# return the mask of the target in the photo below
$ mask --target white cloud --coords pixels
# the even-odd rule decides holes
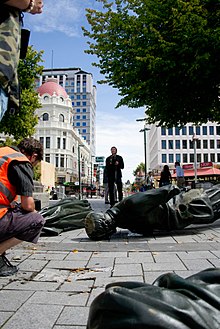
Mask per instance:
[[[126,109],[123,114],[116,110],[111,114],[103,113],[97,116],[96,139],[96,150],[97,156],[104,156],[106,157],[110,155],[110,149],[112,146],[116,146],[118,150],[118,154],[122,156],[124,160],[125,165],[125,169],[122,171],[123,175],[123,182],[125,182],[129,179],[132,183],[134,180],[133,172],[137,166],[140,162],[144,162],[144,138],[143,134],[139,132],[141,125],[137,121],[131,119],[129,115],[129,111],[130,110]]]

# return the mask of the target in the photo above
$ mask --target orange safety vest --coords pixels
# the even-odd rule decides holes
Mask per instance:
[[[16,188],[10,182],[8,178],[8,167],[11,162],[17,160],[15,161],[26,162],[30,162],[27,157],[20,152],[13,149],[9,147],[0,147],[0,219],[5,215],[10,207],[11,202],[16,199]]]

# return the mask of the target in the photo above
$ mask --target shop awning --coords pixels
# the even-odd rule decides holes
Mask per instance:
[[[216,176],[220,176],[220,170],[216,168],[201,168],[197,169],[197,177],[205,177]],[[194,177],[195,175],[194,169],[184,169],[184,176],[187,177]],[[172,174],[172,178],[176,178],[176,173],[174,174]]]

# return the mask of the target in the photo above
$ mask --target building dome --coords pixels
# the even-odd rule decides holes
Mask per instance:
[[[67,97],[68,99],[68,95],[66,92],[64,88],[57,83],[57,79],[51,78],[50,78],[38,88],[38,92],[40,95],[41,96],[44,94],[48,94],[51,96],[55,95],[60,96],[61,96],[66,99]]]

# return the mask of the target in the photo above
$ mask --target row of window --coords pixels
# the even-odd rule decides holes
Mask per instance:
[[[83,126],[83,127],[87,126],[86,122],[77,122],[74,124],[73,122],[73,127],[75,125],[77,127]]]
[[[86,115],[82,115],[82,118],[80,115],[76,115],[76,120],[85,119],[83,120],[87,119],[87,116]]]
[[[78,113],[82,112],[81,111],[84,113],[86,113],[86,108],[83,108],[82,110],[79,108],[77,108],[76,111]]]
[[[195,135],[199,136],[200,135],[216,135],[214,134],[220,135],[220,126],[215,126],[217,127],[211,126],[195,126],[197,127],[192,126],[188,126],[188,127],[185,126],[181,128],[177,127],[168,128],[162,127],[161,128],[161,135],[165,136],[166,135],[171,135],[169,136],[176,135],[193,135],[195,132]]]
[[[43,113],[40,119],[43,121],[49,121],[49,114],[47,113]],[[64,118],[65,119],[63,114],[60,114],[59,116],[59,120],[60,122],[64,122]]]
[[[87,106],[87,102],[85,101],[81,102],[72,102],[72,105],[75,106]],[[72,100],[72,95],[71,98]]]
[[[162,163],[165,164],[167,163],[172,164],[176,161],[178,161],[182,163],[194,163],[194,154],[187,154],[188,153],[184,154],[162,154]],[[214,153],[210,153],[212,154],[196,154],[196,157],[197,163],[204,162],[220,162],[220,153],[216,154]]]
[[[51,138],[49,137],[40,137],[39,140],[41,144],[42,144],[44,148],[49,149],[47,148],[51,148]],[[56,148],[59,149],[66,149],[66,138],[62,138],[62,139],[59,137],[57,137],[57,143]],[[45,161],[49,162],[46,160],[45,160]]]
[[[87,95],[85,94],[81,95],[75,95],[77,96],[71,95],[71,99],[77,99],[78,100],[83,99],[83,100],[87,99]],[[74,92],[74,89],[69,89],[67,88],[65,89],[67,93],[72,92]]]
[[[164,149],[192,149],[194,148],[194,144],[193,141],[189,140],[181,140],[183,141],[178,140],[172,141],[174,140],[162,140],[161,143],[161,148]],[[201,149],[201,147],[204,149],[208,149],[208,148],[212,149],[216,148],[220,148],[220,139],[218,140],[202,140],[204,141],[198,140],[196,142],[196,147],[197,149]]]

